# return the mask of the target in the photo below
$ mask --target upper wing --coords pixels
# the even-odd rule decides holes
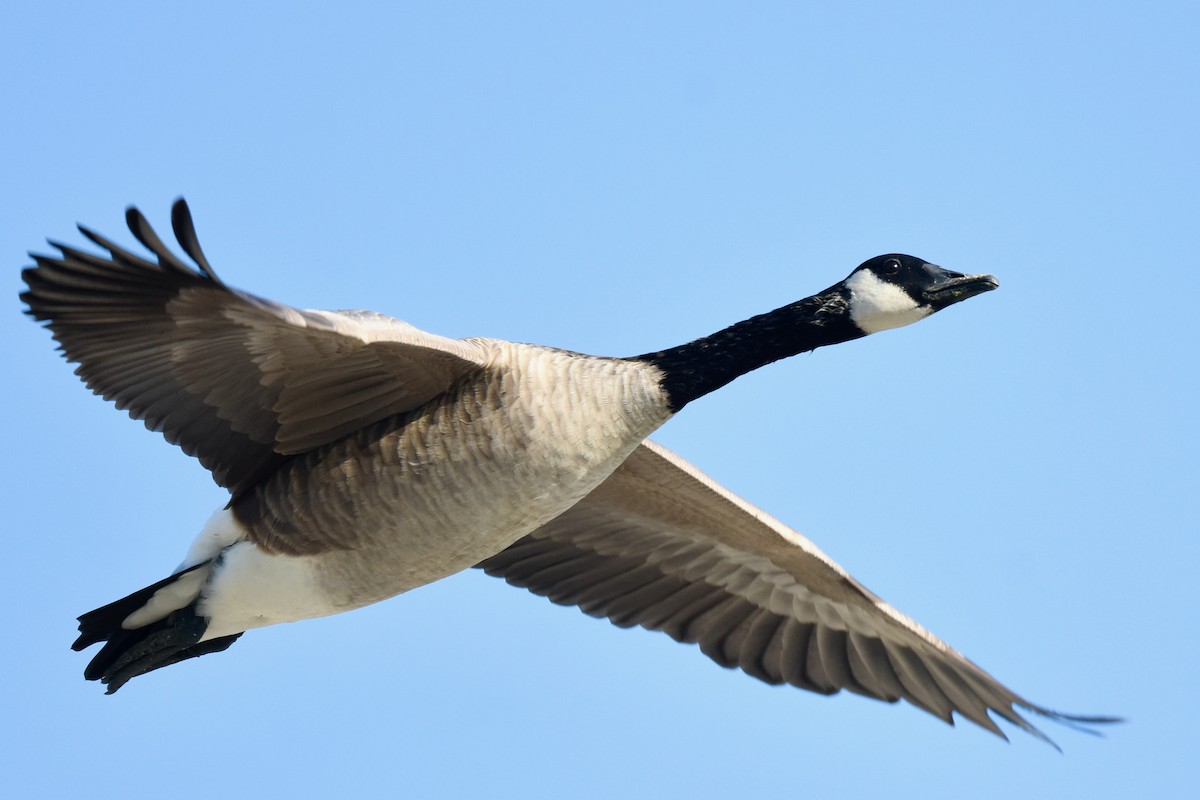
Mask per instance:
[[[1068,717],[1028,703],[953,649],[868,591],[800,534],[721,487],[678,456],[647,439],[612,476],[572,509],[478,566],[490,574],[623,627],[636,625],[665,632],[678,641],[698,644],[704,653],[725,667],[736,667],[771,684],[785,683],[828,695],[843,689],[891,702],[902,698],[950,723],[953,711],[1003,737],[989,710],[1044,739],[1043,735],[1017,713],[1014,706],[1069,722],[1105,722],[1107,718]]]
[[[199,247],[188,208],[181,198],[172,209],[172,223],[178,242],[199,268],[187,265],[167,249],[136,208],[126,212],[132,234],[157,258],[157,263],[140,258],[81,226],[82,234],[109,252],[105,258],[51,241],[60,257],[33,255],[36,265],[22,272],[29,289],[21,295],[31,316],[45,323],[89,387],[201,460],[218,482],[236,494],[260,480],[288,456],[331,442],[371,422],[418,407],[447,389],[460,376],[483,365],[484,350],[471,342],[434,336],[390,317],[370,312],[302,311],[229,288],[216,276]]]

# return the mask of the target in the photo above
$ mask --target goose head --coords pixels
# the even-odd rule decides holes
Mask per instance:
[[[693,400],[723,386],[740,375],[783,358],[916,322],[949,306],[998,287],[998,281],[991,275],[968,275],[947,270],[910,255],[890,254],[875,257],[861,264],[847,278],[821,292],[762,315],[755,316],[710,335],[679,346],[634,357],[659,368],[669,410],[674,413]]]
[[[861,264],[842,283],[850,321],[866,335],[910,324],[958,302],[997,288],[999,284],[994,275],[968,275],[945,269],[913,256],[901,254],[889,254],[875,257]]]

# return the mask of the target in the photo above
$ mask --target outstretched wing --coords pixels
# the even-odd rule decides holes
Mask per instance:
[[[1028,703],[953,649],[863,587],[803,536],[721,487],[683,459],[647,439],[610,478],[569,511],[479,565],[489,574],[623,627],[639,626],[665,632],[678,641],[697,644],[711,659],[772,684],[788,684],[827,695],[843,689],[893,703],[902,698],[951,724],[954,712],[1003,737],[989,711],[1044,739],[1016,710],[1016,706],[1070,723],[1107,722],[1109,718],[1068,717]]]
[[[190,266],[168,250],[135,207],[126,212],[131,232],[156,258],[147,261],[81,226],[81,233],[108,252],[102,257],[51,241],[59,256],[32,255],[37,265],[22,272],[29,289],[21,295],[31,316],[45,322],[87,386],[200,460],[218,483],[236,494],[255,484],[288,456],[329,443],[367,424],[418,407],[444,391],[460,376],[483,365],[484,348],[472,342],[435,336],[373,311],[301,311],[230,288],[216,276],[200,248],[187,204],[180,198],[172,209],[172,225],[181,247],[197,266]]]

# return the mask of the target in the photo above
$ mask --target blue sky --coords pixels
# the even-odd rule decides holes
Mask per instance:
[[[4,335],[8,570],[0,595],[7,632],[0,759],[13,796],[265,796],[636,797],[767,795],[928,797],[1170,797],[1198,786],[1193,715],[1198,703],[1195,358],[1198,85],[1197,12],[1186,3],[674,3],[8,4],[1,13],[1,251],[9,264]],[[996,273],[1002,288],[918,325],[769,366],[690,406],[656,437],[735,491],[805,533],[863,582],[1030,699],[1065,711],[1124,714],[1132,721],[1097,739],[1049,726],[1065,756],[1015,731],[1010,746],[964,723],[952,729],[913,708],[763,686],[655,633],[619,630],[472,572],[356,613],[248,633],[232,650],[152,674],[110,698],[80,676],[87,657],[70,652],[75,616],[164,576],[224,496],[199,465],[88,393],[54,352],[49,335],[18,313],[19,270],[47,236],[79,244],[76,220],[130,244],[121,212],[134,202],[162,229],[177,195],[189,198],[208,257],[228,283],[300,307],[377,309],[446,336],[488,335],[611,356],[673,345],[826,287],[877,252],[908,251],[955,270]]]

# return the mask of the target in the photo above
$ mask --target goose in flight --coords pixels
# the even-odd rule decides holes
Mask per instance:
[[[102,255],[51,241],[59,255],[32,255],[36,265],[24,270],[26,312],[46,325],[87,386],[200,460],[232,498],[210,518],[172,575],[81,617],[75,651],[103,642],[84,674],[114,692],[135,676],[197,656],[226,649],[247,629],[333,614],[374,603],[472,567],[616,624],[659,630],[763,681],[831,694],[843,689],[890,702],[902,699],[950,723],[955,713],[1003,737],[991,713],[1041,737],[1019,710],[1070,723],[1103,722],[1108,718],[1066,716],[1028,702],[861,585],[806,538],[720,486],[680,457],[645,438],[688,403],[761,366],[792,355],[909,324],[999,285],[991,275],[962,275],[903,254],[874,257],[824,291],[681,346],[628,358],[595,357],[549,347],[482,338],[445,339],[373,311],[302,311],[234,289],[217,277],[202,251],[183,199],[174,204],[171,224],[190,265],[166,247],[139,211],[127,209],[127,225],[152,257],[139,256],[80,226]]]

